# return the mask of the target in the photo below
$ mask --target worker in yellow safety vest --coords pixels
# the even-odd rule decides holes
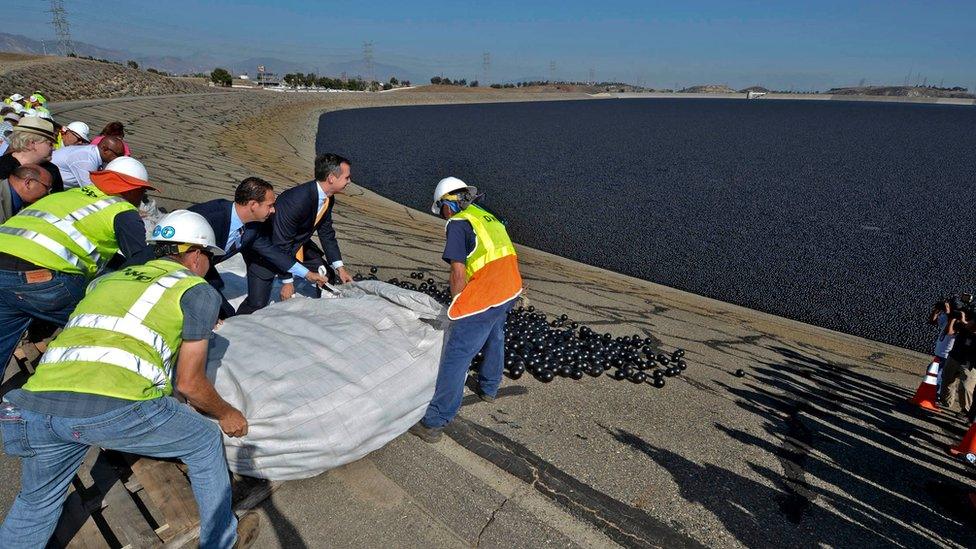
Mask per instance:
[[[473,203],[477,195],[477,189],[454,177],[447,177],[436,185],[431,211],[447,220],[444,259],[450,266],[450,287],[453,298],[448,310],[448,316],[452,321],[448,329],[433,397],[422,420],[409,430],[427,442],[436,442],[441,437],[443,429],[455,416],[460,406],[466,374],[473,358],[480,351],[484,350],[484,359],[479,369],[477,394],[482,400],[490,402],[495,399],[501,380],[504,362],[504,327],[508,313],[523,288],[515,249],[502,222],[489,211]]]
[[[91,172],[92,185],[49,195],[24,208],[0,225],[0,377],[22,334],[36,318],[62,327],[84,294],[86,284],[108,265],[119,251],[125,257],[117,261],[123,264],[140,264],[151,258],[152,250],[146,244],[145,226],[136,207],[151,186],[144,165],[128,156],[112,160],[103,171]]]
[[[69,484],[91,446],[154,457],[179,459],[186,464],[201,520],[200,547],[233,547],[242,532],[231,509],[231,489],[221,431],[234,438],[246,435],[249,424],[241,412],[222,399],[206,376],[208,345],[222,300],[204,278],[214,256],[223,254],[206,219],[191,211],[177,210],[161,218],[150,237],[157,259],[94,279],[63,331],[48,345],[35,373],[21,389],[9,392],[0,406],[0,423],[6,455],[21,457],[22,471],[21,489],[0,529],[0,548],[44,547],[56,527]],[[239,522],[252,540],[257,525],[255,516]],[[173,398],[174,387],[193,409]]]

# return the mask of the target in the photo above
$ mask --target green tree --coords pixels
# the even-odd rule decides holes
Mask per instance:
[[[478,80],[474,80],[468,84],[471,87],[479,87],[479,82]]]
[[[138,63],[136,61],[132,60],[128,60],[126,64],[129,68],[134,69],[138,69],[139,67]]]
[[[399,85],[399,83],[398,79],[394,76],[389,79],[389,83],[391,86],[395,86]]]
[[[232,83],[232,77],[230,73],[225,69],[221,68],[215,68],[211,73],[210,77],[212,82],[219,86],[226,87],[230,87]]]
[[[436,85],[440,85],[443,81],[442,77],[436,76],[435,76],[430,79],[431,84]]]

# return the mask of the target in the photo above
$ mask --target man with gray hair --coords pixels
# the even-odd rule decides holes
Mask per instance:
[[[14,169],[8,178],[0,180],[0,225],[26,206],[32,204],[50,192],[52,182],[50,174],[38,165],[26,164]]]

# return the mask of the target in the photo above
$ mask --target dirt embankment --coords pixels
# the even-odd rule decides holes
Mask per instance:
[[[14,93],[28,94],[40,89],[50,101],[61,101],[79,99],[106,98],[202,92],[210,89],[205,86],[115,64],[81,59],[4,53],[0,53],[0,96],[7,96]]]
[[[836,95],[858,95],[900,97],[921,97],[975,99],[976,95],[962,88],[946,88],[923,86],[864,86],[862,87],[855,87],[833,88],[828,93]]]

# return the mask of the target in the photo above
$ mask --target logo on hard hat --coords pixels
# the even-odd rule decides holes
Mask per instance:
[[[175,228],[172,226],[167,226],[162,228],[160,233],[163,238],[169,239],[175,236]]]

